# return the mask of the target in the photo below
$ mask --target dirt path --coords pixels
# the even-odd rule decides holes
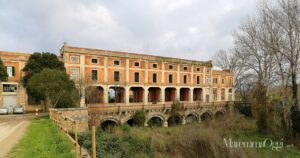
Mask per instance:
[[[20,139],[25,133],[26,128],[27,128],[30,123],[31,122],[26,119],[22,118],[15,118],[17,117],[11,118],[2,118],[4,117],[0,118],[0,158],[4,157],[11,149],[13,146],[17,144]]]

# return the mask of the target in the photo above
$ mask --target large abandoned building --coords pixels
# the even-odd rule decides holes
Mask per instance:
[[[64,62],[67,72],[74,81],[80,90],[81,100],[80,105],[83,107],[113,107],[152,106],[169,105],[175,101],[179,101],[185,104],[193,105],[196,103],[211,103],[231,101],[235,99],[234,92],[234,78],[233,74],[227,71],[213,70],[211,61],[205,61],[207,62],[165,57],[141,54],[103,50],[73,47],[64,44],[60,51],[60,59]],[[43,109],[41,106],[30,106],[36,103],[26,94],[26,90],[22,85],[23,69],[30,56],[29,53],[4,52],[0,51],[0,57],[3,62],[8,74],[8,82],[1,82],[0,95],[0,106],[22,105],[26,111],[34,111],[36,107]]]
[[[113,51],[74,47],[64,44],[60,51],[62,57],[65,64],[66,70],[72,80],[76,81],[81,90],[81,105],[84,106],[86,104],[91,105],[124,104],[122,105],[139,104],[163,104],[178,101],[191,103],[196,102],[211,102],[230,101],[234,100],[234,86],[233,88],[234,79],[233,74],[227,71],[213,70],[211,61],[199,61],[157,56],[141,54]]]

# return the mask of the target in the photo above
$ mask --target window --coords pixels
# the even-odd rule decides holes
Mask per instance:
[[[157,68],[159,66],[156,64],[152,64],[152,65],[153,68]]]
[[[120,81],[120,72],[118,71],[114,71],[114,81]]]
[[[120,66],[120,60],[114,60],[114,65],[118,66],[119,64]]]
[[[94,64],[98,64],[98,59],[94,58],[90,61]]]
[[[7,66],[6,68],[8,76],[9,77],[14,77],[15,75],[15,67],[11,66]]]
[[[215,102],[217,99],[217,89],[215,87],[213,90],[213,96]]]
[[[3,92],[16,92],[17,90],[17,85],[11,84],[3,84]]]
[[[225,81],[223,77],[222,79],[222,83],[224,86]]]
[[[97,81],[98,79],[98,71],[96,70],[92,70],[92,79],[93,81]]]
[[[186,66],[184,66],[184,71],[187,71],[188,69],[188,67]]]
[[[196,69],[197,72],[200,72],[200,68],[198,66]]]
[[[205,84],[208,85],[210,84],[210,77],[206,77],[206,79]]]
[[[182,76],[184,77],[184,84],[187,84],[187,75]]]
[[[229,89],[228,92],[231,93],[232,93],[232,89]]]
[[[197,84],[200,84],[200,76],[197,76],[196,80]]]
[[[76,63],[74,64],[79,63],[79,56],[70,56],[70,63]]]
[[[169,70],[172,70],[173,69],[173,65],[169,65]]]
[[[152,77],[153,81],[153,83],[157,83],[157,74],[155,72]]]
[[[79,78],[79,68],[70,68],[70,78],[74,80],[78,80]]]
[[[218,79],[216,78],[214,78],[213,81],[214,84],[217,84],[218,83]]]
[[[134,66],[137,67],[141,66],[140,65],[140,63],[138,62],[134,62]]]
[[[225,89],[221,89],[221,100],[225,100]]]
[[[169,74],[169,83],[173,83],[173,75],[171,74]]]
[[[135,72],[134,74],[134,78],[135,82],[139,82],[139,72]]]
[[[233,85],[232,80],[233,79],[229,79],[229,83],[231,87]]]

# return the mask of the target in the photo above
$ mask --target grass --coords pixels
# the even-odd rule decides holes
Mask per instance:
[[[284,146],[281,150],[277,151],[272,150],[272,148],[256,148],[255,150],[257,154],[258,157],[265,158],[299,158],[300,156],[300,150],[293,146],[287,146],[287,144],[284,144]],[[275,142],[281,142],[282,140],[275,137],[271,135],[265,135],[258,133],[256,129],[240,130],[239,129],[235,131],[236,137],[239,140],[244,141],[248,141],[263,142],[266,138],[269,139],[270,139]]]
[[[74,157],[73,151],[67,152],[67,140],[64,134],[60,132],[56,126],[49,118],[49,116],[36,119],[32,120],[24,136],[16,146],[8,153],[7,157],[10,158],[52,158],[56,157],[63,158],[69,158]]]
[[[272,135],[263,135],[258,133],[256,127],[255,120],[237,116],[231,118],[229,117],[223,120],[214,120],[208,123],[208,122],[197,123],[183,126],[182,125],[165,128],[164,127],[142,128],[123,126],[115,128],[105,132],[98,129],[96,140],[97,140],[97,157],[140,157],[177,158],[204,157],[227,158],[239,158],[241,157],[250,158],[254,157],[259,158],[293,158],[300,157],[300,150],[295,147],[287,147],[285,143],[283,149],[279,151],[274,151],[270,148],[256,149],[258,148],[229,148],[225,146],[224,138],[232,138],[233,141],[253,141],[251,142],[263,141],[267,138],[271,139],[274,141],[279,141],[281,140]],[[90,132],[80,135],[80,144],[84,146],[91,151]]]

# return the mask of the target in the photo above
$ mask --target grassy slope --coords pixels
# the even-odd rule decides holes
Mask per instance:
[[[266,158],[264,157],[271,158],[281,158],[285,157],[290,158],[299,158],[300,156],[300,150],[295,147],[287,147],[285,143],[284,146],[282,150],[278,151],[274,151],[270,148],[268,148],[256,149],[256,152],[259,157]],[[258,142],[258,141],[262,142],[263,141],[267,138],[271,139],[274,141],[278,141],[280,142],[282,140],[279,140],[270,135],[264,135],[260,134],[254,129],[249,129],[247,130],[236,130],[235,133],[236,134],[238,139],[244,141],[249,141],[249,140]]]
[[[41,118],[43,119],[34,120],[32,121],[27,130],[25,135],[21,140],[12,150],[7,156],[9,158],[36,158],[34,157],[41,158],[52,158],[56,157],[63,158],[73,157],[73,154],[71,152],[67,153],[67,143],[66,138],[58,129],[52,122],[49,118]]]
[[[233,141],[241,140],[242,141],[264,141],[264,139],[269,138],[275,141],[279,140],[270,135],[261,135],[256,130],[255,120],[251,119],[241,119],[239,118],[226,121],[220,120],[220,122],[212,122],[207,125],[203,124],[196,124],[181,126],[177,126],[165,128],[164,127],[144,128],[132,128],[128,127],[124,128],[125,126],[116,128],[113,132],[109,132],[101,133],[101,137],[97,137],[97,143],[101,142],[101,146],[102,150],[101,157],[112,157],[112,150],[120,151],[120,148],[113,144],[116,143],[122,147],[121,149],[133,157],[159,157],[163,158],[170,157],[238,157],[279,158],[284,157],[293,158],[300,157],[300,150],[295,147],[285,147],[280,151],[274,151],[270,148],[258,149],[230,149],[225,147],[224,138],[228,138],[232,136]],[[150,140],[150,148],[145,151],[140,143],[147,143],[149,138]],[[134,141],[128,141],[128,137],[133,138]],[[89,140],[91,138],[85,138],[85,140]],[[91,146],[89,141],[87,146]],[[103,150],[108,148],[111,150]],[[206,152],[206,156],[202,155]]]

